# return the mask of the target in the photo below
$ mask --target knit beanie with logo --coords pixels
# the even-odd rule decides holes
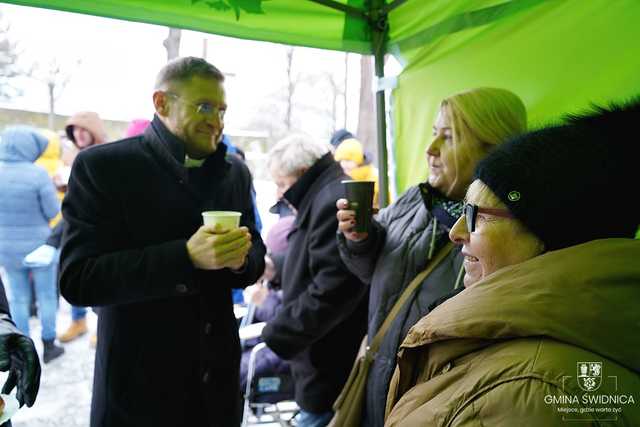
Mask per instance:
[[[590,113],[567,116],[561,124],[542,128],[519,136],[498,147],[477,165],[475,176],[490,188],[507,207],[511,213],[545,244],[546,250],[554,250],[602,238],[626,237],[633,238],[640,222],[640,214],[633,208],[638,192],[638,169],[640,157],[640,137],[636,126],[640,123],[640,97],[625,104],[613,104],[607,108],[597,107]]]

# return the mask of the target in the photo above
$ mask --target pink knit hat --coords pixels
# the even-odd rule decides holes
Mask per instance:
[[[130,122],[125,134],[125,137],[133,137],[142,134],[149,125],[150,121],[146,119],[135,119]]]

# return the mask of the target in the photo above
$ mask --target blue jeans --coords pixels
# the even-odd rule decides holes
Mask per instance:
[[[56,286],[57,264],[55,262],[46,267],[34,268],[5,268],[8,278],[11,292],[10,309],[12,317],[17,327],[29,337],[29,329],[30,301],[31,293],[29,283],[29,272],[33,278],[39,317],[42,325],[41,339],[46,340],[52,340],[56,338],[56,319],[58,304],[58,296]]]
[[[82,307],[71,305],[71,311],[72,321],[75,321],[83,319],[86,317],[87,311],[86,307]]]
[[[321,413],[314,413],[301,410],[295,418],[298,427],[324,427],[329,424],[334,414],[332,411],[325,412]]]

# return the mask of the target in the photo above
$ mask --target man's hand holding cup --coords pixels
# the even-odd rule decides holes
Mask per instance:
[[[229,268],[235,270],[241,269],[244,265],[249,251],[252,245],[251,236],[247,227],[239,227],[240,212],[218,212],[210,211],[203,213],[205,224],[198,229],[191,237],[187,243],[187,248],[191,261],[196,268],[207,270],[216,270],[224,268]],[[225,217],[216,214],[230,214]]]

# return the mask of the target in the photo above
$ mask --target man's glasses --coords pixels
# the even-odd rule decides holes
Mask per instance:
[[[467,203],[463,208],[463,212],[469,233],[474,232],[478,213],[491,215],[504,218],[513,218],[513,216],[507,209],[489,208],[481,208],[476,205]]]
[[[216,115],[221,120],[223,120],[226,112],[226,110],[215,106],[211,103],[207,102],[193,103],[184,99],[180,96],[174,93],[169,92],[165,92],[166,95],[182,102],[195,108],[196,113],[203,116],[210,117]]]

